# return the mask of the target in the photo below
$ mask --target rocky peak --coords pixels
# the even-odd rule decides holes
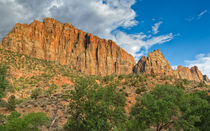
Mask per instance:
[[[173,70],[172,68],[159,49],[157,50],[152,51],[154,52],[149,53],[147,59],[145,56],[141,57],[141,58],[138,62],[134,67],[134,69],[133,69],[135,73],[152,74],[163,75],[172,76],[178,79],[185,79],[197,81],[199,82],[204,81],[209,81],[208,77],[206,75],[202,75],[202,74],[198,68],[199,67],[195,66],[191,68],[180,66],[178,66],[176,70]]]
[[[178,67],[174,72],[175,77],[181,79],[185,79],[192,80],[200,82],[201,81],[208,81],[208,77],[207,76],[202,74],[200,70],[199,70],[197,66],[191,67],[191,68],[180,66],[178,66]]]
[[[89,75],[99,75],[122,74],[127,74],[132,73],[133,67],[136,63],[133,57],[120,47],[116,45],[116,43],[110,40],[109,41],[100,38],[89,33],[87,33],[77,29],[72,25],[68,23],[63,24],[56,20],[51,18],[45,18],[42,22],[35,20],[30,24],[23,24],[17,23],[12,30],[2,41],[1,48],[12,51],[27,55],[31,57],[48,60],[50,61],[54,61],[63,65],[69,65],[70,67]]]
[[[134,71],[135,73],[152,74],[170,75],[173,75],[173,71],[170,65],[167,60],[166,60],[164,56],[159,49],[157,50],[152,51],[154,52],[149,53],[147,59],[144,55],[138,62],[137,65],[134,66]]]

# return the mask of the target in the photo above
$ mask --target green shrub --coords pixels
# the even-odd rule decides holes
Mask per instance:
[[[146,90],[147,89],[143,86],[144,87],[138,88],[136,90],[136,94],[140,94],[141,92],[145,92]]]
[[[209,97],[207,93],[198,93],[186,94],[183,89],[175,87],[171,85],[162,85],[154,88],[154,90],[145,94],[143,97],[137,97],[135,106],[132,109],[130,116],[130,118],[127,122],[127,130],[131,131],[144,130],[150,130],[153,126],[157,131],[166,130],[209,130],[210,128],[209,124],[210,120],[210,115]]]
[[[114,130],[118,127],[121,127],[124,122],[125,124],[125,113],[124,108],[126,99],[125,98],[124,94],[119,92],[115,86],[111,85],[101,88],[96,84],[87,79],[81,78],[77,81],[77,83],[75,88],[76,89],[71,91],[70,96],[71,100],[70,101],[69,108],[70,117],[64,128],[65,130],[78,131],[102,131],[100,130],[107,131]]]
[[[15,110],[16,106],[16,99],[14,95],[11,95],[8,100],[7,109],[9,110],[13,110],[11,111]]]
[[[207,87],[207,84],[203,83],[205,82],[200,82],[198,85],[198,87]]]
[[[189,84],[191,82],[189,80],[185,79],[183,79],[183,83],[185,84]]]
[[[129,83],[130,86],[139,87],[140,85],[140,81],[137,79],[134,78],[130,80],[130,85]]]
[[[154,79],[156,76],[156,74],[152,73],[150,74]]]
[[[12,112],[11,115],[8,116],[6,125],[4,127],[5,130],[8,131],[39,131],[41,126],[44,125],[48,124],[48,120],[49,121],[45,113],[41,112],[37,113],[30,113],[26,115],[25,114],[22,118],[21,116],[20,118],[21,114],[17,112]]]
[[[185,89],[184,84],[182,80],[176,80],[175,82],[175,86],[180,88]]]
[[[8,80],[7,82],[6,77],[7,66],[4,64],[0,63],[0,100],[3,96],[4,98],[6,88],[8,84]]]
[[[0,131],[2,131],[4,130],[1,130],[1,126],[5,125],[6,123],[6,116],[2,114],[0,114]]]
[[[123,75],[119,75],[118,78],[120,80],[122,80],[127,76]]]
[[[54,92],[55,94],[57,87],[58,89],[57,85],[53,84],[52,84],[48,90],[46,91],[47,95],[51,96]]]
[[[162,75],[161,80],[172,80],[172,77],[168,76],[163,76]]]
[[[114,80],[115,76],[116,75],[111,75],[103,77],[103,83],[108,83]]]
[[[37,88],[33,90],[32,89],[31,98],[36,99],[37,99],[38,96],[42,95],[42,89],[38,88]]]
[[[121,88],[124,90],[127,88],[124,86]]]
[[[0,107],[7,107],[7,102],[3,100],[0,99]]]

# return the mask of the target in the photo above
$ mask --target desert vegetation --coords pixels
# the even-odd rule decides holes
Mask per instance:
[[[0,50],[0,57],[2,61],[0,65],[0,99],[0,130],[4,131],[43,130],[62,130],[85,131],[92,131],[96,130],[109,131],[119,131],[164,130],[210,130],[209,124],[210,122],[210,98],[208,94],[210,89],[209,85],[203,82],[198,82],[181,79],[176,79],[166,76],[158,76],[154,74],[143,75],[134,73],[127,75],[89,76],[69,68],[70,67],[51,62],[32,58],[12,52]]]

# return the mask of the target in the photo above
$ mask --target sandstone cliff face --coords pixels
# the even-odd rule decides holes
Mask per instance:
[[[64,65],[69,65],[70,67],[89,75],[99,75],[122,74],[127,74],[132,73],[132,68],[136,63],[133,57],[117,45],[113,41],[109,40],[101,39],[89,33],[86,33],[82,31],[77,29],[72,25],[68,23],[63,24],[51,18],[45,18],[43,22],[35,20],[31,25],[17,23],[12,31],[2,40],[1,48],[12,51],[24,54],[33,57],[57,62]]]
[[[135,73],[152,74],[168,75],[172,76],[173,75],[173,71],[170,65],[167,60],[166,60],[164,56],[160,51],[161,50],[156,50],[153,52],[149,53],[147,58],[144,56],[141,58],[137,64],[137,65],[134,66],[134,71]]]
[[[176,70],[173,70],[168,62],[160,51],[161,50],[156,50],[153,52],[149,53],[147,58],[144,56],[140,59],[138,63],[134,66],[134,69],[133,69],[135,73],[151,74],[164,75],[170,76],[174,77],[178,79],[184,79],[191,80],[199,82],[204,81],[209,81],[209,79],[206,75],[202,75],[202,74],[198,68],[199,67],[195,66],[191,68],[179,66],[178,67]]]
[[[198,68],[197,66],[191,67],[191,68],[179,66],[178,67],[174,73],[175,77],[181,79],[185,79],[197,81],[208,81],[208,77],[203,75],[202,74]]]

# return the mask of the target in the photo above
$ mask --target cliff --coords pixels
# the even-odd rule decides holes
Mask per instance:
[[[163,55],[160,50],[156,50],[153,52],[149,53],[147,59],[145,56],[141,57],[141,58],[138,62],[134,67],[134,71],[135,73],[152,74],[169,75],[173,75],[173,71],[170,65]]]
[[[205,75],[203,75],[196,65],[195,66],[191,68],[179,66],[178,67],[176,70],[173,70],[169,63],[161,52],[160,50],[156,50],[153,52],[149,53],[147,58],[144,56],[140,59],[136,65],[134,66],[133,71],[136,73],[150,74],[165,75],[174,77],[178,79],[184,79],[191,80],[199,82],[205,81],[209,82],[209,78]]]
[[[27,55],[31,57],[53,61],[57,62],[63,65],[69,65],[70,67],[82,72],[88,75],[94,75],[127,74],[132,73],[132,68],[136,63],[133,57],[113,42],[114,41],[102,39],[89,33],[86,33],[76,28],[72,25],[68,23],[63,24],[56,20],[51,18],[46,18],[41,22],[36,20],[32,23],[30,25],[17,23],[15,26],[2,41],[0,45],[1,48],[12,51]]]
[[[51,18],[45,18],[42,22],[35,20],[30,24],[23,24],[17,23],[14,27],[2,41],[0,44],[0,48],[27,55],[31,57],[52,61],[68,66],[84,73],[88,75],[102,75],[102,76],[114,74],[118,75],[123,74],[129,74],[133,72],[137,73],[148,74],[154,74],[171,76],[180,79],[185,79],[197,81],[209,81],[209,79],[205,74],[204,76],[196,66],[191,68],[179,66],[174,72],[169,63],[159,49],[148,54],[148,57],[143,56],[138,62],[137,65],[133,57],[124,50],[118,46],[114,41],[102,39],[89,33],[84,32],[76,28],[72,25],[68,23],[63,24],[56,20]]]

